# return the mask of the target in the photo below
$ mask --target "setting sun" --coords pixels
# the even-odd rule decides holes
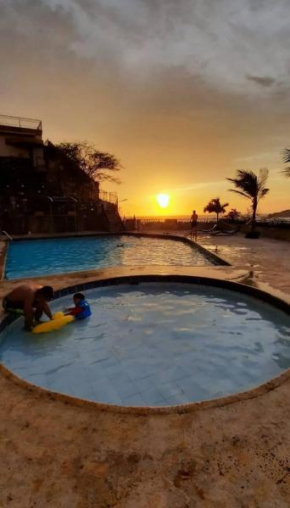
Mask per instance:
[[[167,194],[165,194],[161,193],[156,196],[156,199],[158,203],[161,208],[166,208],[168,205],[170,200],[170,196]]]

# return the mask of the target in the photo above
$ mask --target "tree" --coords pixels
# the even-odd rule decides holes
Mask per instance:
[[[220,213],[224,213],[226,208],[229,204],[230,203],[226,203],[222,205],[220,202],[220,198],[218,197],[211,200],[204,209],[204,212],[212,213],[216,213],[217,216],[216,221],[218,223]]]
[[[92,179],[99,182],[105,180],[117,183],[121,181],[110,173],[119,171],[122,167],[118,159],[114,155],[96,150],[94,146],[89,144],[86,142],[80,143],[79,141],[74,143],[61,143],[55,146],[61,151],[75,166],[79,168]]]
[[[290,149],[285,149],[284,154],[284,162],[287,163],[285,164],[290,163]],[[283,173],[285,173],[286,177],[289,177],[290,179],[290,167],[287,167],[284,171],[283,169]]]
[[[237,209],[231,209],[227,214],[225,217],[226,218],[230,220],[230,221],[234,221],[239,219],[241,217],[241,213],[236,210]]]
[[[246,198],[251,200],[251,209],[252,213],[251,224],[251,231],[254,232],[255,230],[257,209],[259,201],[268,194],[270,188],[266,188],[265,186],[268,176],[268,171],[265,167],[260,170],[258,177],[253,171],[242,170],[238,170],[236,178],[227,178],[227,180],[231,182],[235,185],[236,189],[230,189],[231,192],[234,192]]]

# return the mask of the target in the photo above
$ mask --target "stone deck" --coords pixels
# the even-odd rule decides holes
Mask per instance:
[[[0,462],[0,506],[16,508],[48,507],[65,508],[189,508],[194,507],[239,508],[288,508],[290,504],[290,465],[289,461],[290,439],[290,380],[278,385],[270,384],[268,388],[247,398],[237,396],[221,405],[194,406],[190,412],[182,414],[170,413],[125,413],[108,410],[104,407],[56,397],[47,392],[31,388],[8,374],[3,368],[0,372],[1,415],[0,422],[1,457]],[[290,302],[289,245],[270,240],[246,241],[241,237],[204,238],[200,242],[237,266],[208,268],[215,276],[256,285],[263,288],[273,286],[277,295],[283,291],[289,294],[285,297]],[[107,270],[49,278],[50,282],[57,288],[112,275],[146,273],[200,273],[200,269],[144,268]],[[18,283],[11,281],[2,281],[0,297]]]
[[[244,270],[251,271],[253,279],[257,284],[262,283],[290,294],[290,243],[270,239],[248,240],[243,235],[229,236],[214,236],[202,235],[197,241],[209,250],[225,259],[236,268]]]

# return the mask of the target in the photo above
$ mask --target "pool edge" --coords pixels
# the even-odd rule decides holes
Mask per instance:
[[[264,383],[261,384],[249,390],[218,398],[203,401],[199,401],[171,406],[125,406],[99,402],[72,396],[40,387],[21,378],[15,374],[2,364],[0,364],[0,374],[7,379],[28,392],[35,394],[39,397],[62,402],[67,405],[68,404],[80,407],[85,407],[102,412],[106,412],[120,414],[153,415],[163,415],[191,413],[202,410],[227,406],[262,396],[278,388],[283,384],[290,380],[290,368],[281,374]]]
[[[0,373],[7,379],[29,392],[33,392],[39,396],[44,397],[50,400],[57,400],[69,404],[91,408],[95,410],[126,414],[149,415],[160,415],[190,413],[203,409],[225,406],[261,396],[279,387],[290,379],[290,368],[286,370],[277,376],[249,390],[218,398],[198,402],[192,402],[171,406],[125,406],[96,402],[52,391],[33,384],[19,377],[1,363],[0,366]],[[105,279],[88,282],[86,289],[92,289],[98,287],[116,285],[126,283],[130,283],[130,281],[151,282],[159,281],[176,282],[198,284],[203,284],[216,287],[222,287],[246,294],[263,301],[265,301],[290,315],[290,305],[288,301],[267,291],[244,284],[223,279],[215,279],[211,277],[183,275],[155,274],[153,275],[148,274],[144,275],[125,275],[117,277],[109,277]],[[84,284],[77,284],[59,290],[56,294],[56,299],[60,298],[83,288]],[[11,323],[11,319],[6,318],[0,323],[0,333]]]
[[[113,233],[107,232],[109,233],[96,233],[80,235],[49,237],[33,237],[17,238],[13,239],[14,242],[19,243],[25,241],[31,241],[55,239],[79,238],[92,237],[102,237],[107,236],[111,237],[118,236],[129,236],[147,238],[145,237],[177,241],[187,244],[193,249],[194,248],[202,254],[209,260],[213,262],[212,266],[232,266],[228,261],[207,249],[203,246],[196,242],[186,236],[170,234],[133,232],[117,232]],[[68,276],[72,274],[82,274],[91,270],[83,270],[76,272],[67,272],[47,274],[41,274],[29,277],[6,278],[6,265],[8,250],[8,242],[6,242],[5,262],[3,263],[2,272],[2,280],[11,281],[31,280],[42,277],[64,276]],[[110,268],[109,267],[96,268],[95,270]]]

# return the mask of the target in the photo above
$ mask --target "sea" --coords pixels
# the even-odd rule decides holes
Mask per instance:
[[[188,215],[179,215],[157,216],[136,216],[136,220],[137,219],[150,222],[162,222],[167,220],[190,221],[191,214]],[[284,218],[286,217],[267,219],[269,214],[258,214],[256,219],[261,221],[278,222],[283,222],[290,223],[290,217]],[[211,222],[216,220],[216,214],[201,214],[197,217],[199,217],[199,221],[206,222]],[[220,218],[224,218],[221,215]]]

